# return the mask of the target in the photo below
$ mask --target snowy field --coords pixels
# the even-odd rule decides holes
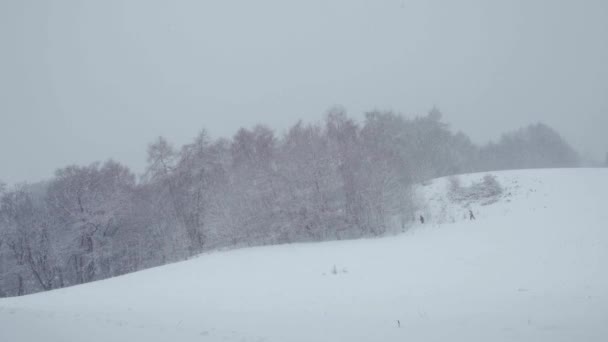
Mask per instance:
[[[449,180],[438,179],[421,188],[419,193],[430,202],[420,213],[426,217],[425,225],[417,224],[404,234],[376,239],[264,247],[206,254],[195,259],[96,283],[18,298],[0,299],[0,341],[58,341],[249,341],[304,342],[327,341],[608,341],[608,169],[565,169],[561,170],[531,170],[494,173],[505,190],[501,196],[491,201],[453,202],[447,194]],[[459,177],[463,185],[482,179],[484,173]],[[469,220],[468,209],[474,210],[477,220]]]

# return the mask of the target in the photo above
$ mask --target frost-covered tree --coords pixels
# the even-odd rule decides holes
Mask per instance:
[[[340,175],[339,194],[343,209],[343,222],[338,229],[343,232],[350,228],[365,230],[365,214],[363,209],[364,203],[362,190],[359,185],[362,159],[361,153],[360,128],[355,121],[349,118],[343,108],[337,107],[330,110],[326,117],[326,127],[329,143],[329,148],[333,161],[337,166],[338,174]],[[338,231],[338,239],[348,235],[348,231],[341,235]]]
[[[414,176],[411,172],[404,172],[412,168],[413,160],[408,153],[408,139],[405,119],[392,113],[367,112],[365,123],[361,133],[363,150],[360,183],[364,193],[364,203],[366,223],[368,230],[377,235],[386,231],[395,219],[404,222],[411,205],[410,187]]]
[[[340,225],[341,218],[339,212],[341,203],[337,200],[340,192],[340,180],[336,164],[330,153],[328,138],[320,125],[305,125],[300,121],[290,129],[283,139],[279,150],[277,178],[281,185],[280,202],[282,206],[285,224],[292,231],[284,233],[290,235],[290,239],[319,240],[326,239],[333,234],[333,228]]]
[[[554,130],[550,127],[541,123],[528,126],[514,132],[503,135],[499,142],[489,144],[482,149],[480,169],[487,170],[521,169],[526,168],[545,168],[568,167],[575,167],[580,165],[580,158],[576,151]]]
[[[187,218],[186,209],[183,205],[185,201],[178,174],[179,152],[165,139],[160,136],[157,140],[148,146],[148,165],[144,177],[144,183],[148,191],[147,201],[157,224],[157,228],[162,235],[169,237],[173,246],[168,248],[172,250],[182,250],[194,248],[194,235],[191,229],[189,232],[186,223]]]
[[[156,141],[148,146],[148,156],[147,158],[148,164],[145,175],[146,181],[158,186],[158,190],[166,199],[173,212],[174,217],[178,219],[181,215],[181,209],[179,205],[176,180],[174,174],[178,160],[178,154],[171,144],[163,137],[159,137]]]
[[[226,161],[226,152],[223,145],[213,144],[205,131],[201,131],[193,142],[184,146],[181,151],[174,171],[175,185],[178,192],[176,197],[182,218],[190,244],[189,251],[193,254],[201,252],[206,242],[208,230],[208,223],[214,202],[219,200],[227,180]]]
[[[278,219],[281,213],[278,201],[279,182],[276,177],[276,164],[277,142],[273,131],[264,126],[257,126],[252,130],[241,129],[234,137],[230,148],[232,160],[230,182],[227,194],[229,198],[233,226],[230,228],[234,233],[235,242],[248,244],[266,242],[279,238],[276,233],[281,230],[277,227],[282,223]]]
[[[35,203],[36,201],[27,190],[26,186],[22,186],[17,189],[4,195],[0,203],[0,213],[4,227],[8,246],[12,252],[19,283],[17,293],[23,293],[25,285],[22,280],[30,275],[38,287],[44,290],[48,290],[57,286],[56,282],[61,282],[61,276],[49,236],[49,231],[52,220],[45,209],[42,203]]]
[[[112,238],[120,228],[123,220],[130,212],[131,196],[135,183],[135,177],[127,168],[113,161],[109,161],[101,165],[97,163],[85,167],[71,166],[57,171],[55,179],[49,184],[47,195],[47,205],[57,221],[68,231],[73,239],[73,253],[70,260],[72,269],[76,272],[74,282],[81,283],[96,279],[100,273],[112,273],[107,254],[112,250]]]

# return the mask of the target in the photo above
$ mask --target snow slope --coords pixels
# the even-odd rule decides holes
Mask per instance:
[[[495,203],[455,204],[446,195],[448,180],[439,178],[419,191],[430,203],[422,212],[428,223],[417,225],[404,234],[377,239],[265,247],[207,254],[195,259],[96,283],[18,298],[0,299],[0,341],[303,341],[608,341],[608,169],[559,169],[555,170],[526,170],[494,173],[506,191]],[[483,174],[460,176],[463,185],[481,179]],[[468,207],[477,215],[477,221],[467,220]]]

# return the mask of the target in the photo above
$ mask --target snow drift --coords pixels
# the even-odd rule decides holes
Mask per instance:
[[[485,173],[438,179],[420,187],[419,194],[428,204],[417,214],[425,216],[425,225],[417,223],[404,234],[377,239],[263,247],[205,254],[195,259],[112,279],[40,294],[0,300],[0,341],[307,341],[608,341],[608,181],[608,169],[555,169],[494,172],[502,191],[470,196],[455,196],[452,188],[469,189],[483,181]],[[477,217],[470,221],[469,209]]]

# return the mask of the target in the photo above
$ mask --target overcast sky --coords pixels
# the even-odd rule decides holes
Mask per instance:
[[[167,1],[0,0],[0,179],[6,182],[35,181],[50,177],[57,167],[113,158],[141,172],[145,165],[147,143],[162,134],[178,146],[189,141],[204,127],[215,137],[230,136],[240,127],[262,122],[281,131],[300,118],[310,121],[321,119],[328,108],[340,103],[356,118],[368,109],[391,109],[409,115],[423,114],[436,104],[454,129],[466,132],[478,143],[499,137],[499,133],[542,120],[557,129],[581,152],[601,160],[608,149],[608,0],[474,0],[470,1],[436,0],[269,0]]]

